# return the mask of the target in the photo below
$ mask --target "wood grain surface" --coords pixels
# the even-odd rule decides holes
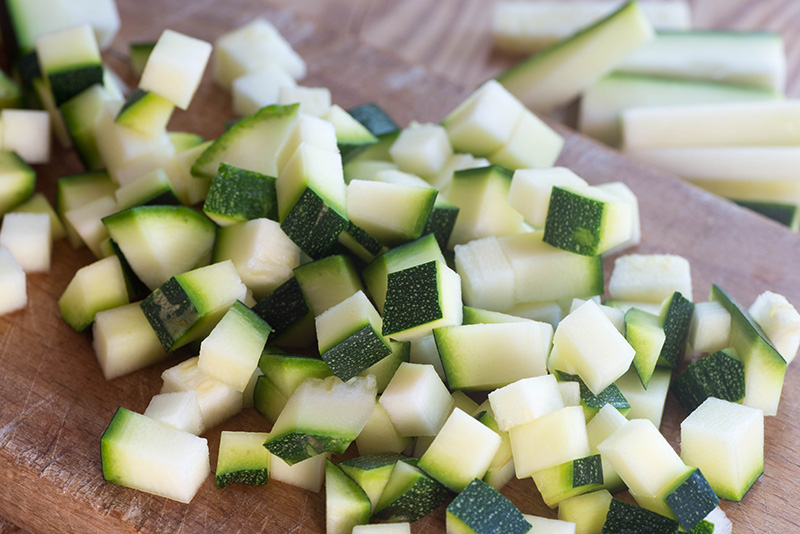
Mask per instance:
[[[276,532],[324,533],[324,496],[273,481],[265,487],[231,486],[220,492],[209,477],[189,506],[103,482],[98,440],[118,405],[142,412],[160,387],[159,373],[187,355],[180,353],[160,365],[108,382],[104,380],[93,356],[90,334],[77,334],[61,321],[56,301],[77,269],[93,260],[87,249],[74,251],[63,241],[55,244],[52,272],[28,276],[29,303],[26,310],[0,317],[0,514],[12,523],[0,521],[0,532],[19,532],[14,525],[33,533],[74,532]],[[330,87],[335,102],[346,108],[374,100],[403,125],[413,119],[439,121],[478,84],[512,60],[492,54],[488,40],[488,2],[477,0],[327,0],[228,0],[219,3],[212,0],[118,0],[124,24],[107,59],[134,86],[126,60],[129,41],[155,39],[166,26],[208,40],[263,14],[289,38],[310,66],[305,84]],[[644,241],[637,251],[681,254],[691,260],[696,300],[702,300],[714,282],[748,305],[762,290],[771,289],[800,304],[797,267],[800,263],[800,238],[780,226],[656,171],[648,170],[562,127],[567,143],[559,162],[594,183],[624,180],[640,198]],[[778,415],[766,420],[766,472],[741,503],[722,502],[737,534],[800,532],[800,518],[795,505],[800,494],[800,373],[797,363],[789,369]],[[800,53],[800,4],[787,0],[696,0],[693,4],[697,26],[774,29],[784,32],[790,59],[789,94],[798,96]],[[222,133],[224,120],[231,117],[230,98],[207,77],[188,112],[176,112],[169,129],[194,131],[210,138]],[[531,480],[514,480],[503,492],[526,513],[555,516],[541,501]],[[75,154],[58,150],[51,165],[38,167],[40,187],[53,199],[55,178],[81,170]],[[207,434],[214,466],[220,430],[265,430],[265,421],[251,409]],[[682,409],[669,397],[662,430],[676,447]],[[444,508],[411,526],[415,534],[444,532]]]

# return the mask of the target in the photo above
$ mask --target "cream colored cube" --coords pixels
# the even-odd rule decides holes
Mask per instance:
[[[200,83],[212,50],[212,44],[171,30],[165,30],[157,42],[148,59],[140,81],[139,86],[142,90],[151,91],[165,98],[183,110],[187,109]]]
[[[678,290],[687,300],[692,300],[692,285],[689,261],[680,256],[665,254],[632,254],[616,258],[607,291],[612,299],[659,303]]]
[[[562,409],[565,405],[563,401],[559,387],[554,375],[544,375],[535,377],[522,379],[491,392],[488,397],[494,416],[500,430],[507,431],[516,426],[522,425],[555,411]]]
[[[528,423],[513,427],[509,431],[517,478],[530,477],[535,472],[554,467],[563,463],[588,456],[590,452],[583,409],[579,406],[569,406],[537,418]]]
[[[414,174],[424,178],[436,175],[442,170],[447,161],[453,153],[447,134],[444,128],[438,125],[429,123],[416,125],[403,130],[390,148],[389,152],[392,159],[397,165],[400,170]]]
[[[431,436],[437,434],[448,415],[453,402],[449,392],[432,365],[404,363],[400,365],[379,400],[388,413],[394,425],[402,436]]]
[[[21,268],[26,272],[47,272],[50,268],[52,244],[50,220],[48,214],[26,213],[8,213],[3,218],[0,230],[0,247],[4,247],[10,251]]]
[[[27,304],[26,277],[25,272],[8,249],[0,245],[0,315],[12,312],[24,308]]]

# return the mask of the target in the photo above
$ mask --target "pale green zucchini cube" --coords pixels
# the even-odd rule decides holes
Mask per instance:
[[[552,328],[549,324],[535,321],[451,326],[436,328],[433,332],[446,375],[450,389],[476,390],[491,390],[508,385],[520,379],[547,374],[546,363],[552,341]]]
[[[488,80],[445,118],[443,124],[454,150],[480,156],[487,156],[506,145],[511,138],[515,128],[525,109],[523,105],[501,85],[496,80]]]
[[[569,461],[589,456],[589,447],[586,426],[582,407],[570,406],[543,415],[528,423],[512,427],[509,431],[517,478],[529,477],[535,472],[554,467]]]
[[[275,385],[284,397],[288,399],[305,379],[310,378],[324,379],[333,375],[330,369],[320,358],[304,356],[296,356],[278,353],[274,353],[268,348],[262,355],[259,361],[259,367],[267,378]]]
[[[186,503],[190,502],[210,472],[208,445],[206,439],[181,431],[150,418],[120,407],[101,438],[101,459],[103,476],[107,481]]]
[[[532,531],[532,526],[526,520],[522,513],[503,495],[484,482],[476,479],[470,482],[468,486],[448,505],[446,512],[446,534],[487,534],[495,532],[502,532],[506,534],[522,534]]]
[[[98,312],[95,316],[92,332],[94,351],[105,378],[110,380],[141,369],[164,359],[167,355],[138,302]]]
[[[9,250],[4,247],[0,247],[0,296],[0,316],[26,307],[27,303],[26,276],[24,271]]]
[[[621,334],[625,335],[625,312],[620,309],[603,304],[601,304],[599,295],[591,297],[600,307],[600,308]],[[584,304],[587,299],[577,298],[573,298],[568,313],[571,313]]]
[[[446,387],[431,365],[406,363],[402,363],[389,383],[379,400],[388,413],[398,432],[403,436],[435,436],[444,423],[454,403]]]
[[[577,406],[581,405],[581,389],[579,381],[559,381],[557,384],[564,406]]]
[[[488,397],[494,416],[501,431],[507,431],[516,426],[528,423],[539,417],[561,409],[564,405],[555,377],[551,375],[544,375],[531,378],[525,378],[491,392]]]
[[[278,219],[276,187],[276,179],[271,176],[221,163],[219,169],[211,182],[203,207],[203,212],[220,226],[224,227],[233,224],[259,218]]]
[[[273,425],[283,410],[288,399],[268,377],[262,374],[256,378],[252,393],[252,400],[254,409]],[[247,389],[243,395],[247,396]]]
[[[643,419],[633,419],[624,424],[598,445],[598,450],[613,466],[632,493],[644,497],[660,497],[662,502],[666,492],[677,479],[686,473],[687,468],[681,459],[651,421]],[[642,503],[638,497],[637,502],[646,507],[649,503]],[[661,509],[652,510],[661,513]],[[665,502],[662,508],[666,508]]]
[[[714,398],[709,398],[695,410],[681,423],[681,459],[689,465],[700,469],[717,495],[727,500],[740,501],[763,471],[764,453],[764,443],[763,412],[758,409]]]
[[[430,446],[419,460],[418,467],[453,491],[460,492],[475,478],[482,478],[491,464],[501,444],[501,439],[498,434],[471,416],[456,407],[437,434]]]
[[[398,453],[389,452],[383,453],[358,456],[341,462],[337,464],[339,468],[359,485],[369,498],[373,509],[377,507],[378,501],[390,478],[395,466],[398,461],[408,461],[409,459]]]
[[[411,341],[429,334],[435,328],[460,324],[462,320],[463,305],[461,297],[461,285],[459,275],[437,259],[433,261],[388,274],[386,300],[383,311],[383,335],[402,341]]]
[[[325,479],[325,473],[326,463],[331,453],[322,453],[291,465],[287,463],[279,457],[275,455],[270,456],[270,477],[271,479],[305,489],[317,494],[321,489]]]
[[[322,117],[329,111],[332,101],[331,93],[329,89],[325,87],[288,86],[284,85],[279,90],[278,104],[285,105],[297,103],[301,112],[302,113],[318,117]]]
[[[385,453],[399,453],[405,450],[412,443],[413,437],[403,436],[397,430],[383,404],[376,402],[373,411],[364,427],[355,440],[357,449],[361,456]]]
[[[692,300],[692,285],[689,261],[684,258],[676,255],[660,254],[632,254],[616,258],[608,287],[609,297],[613,299],[660,303],[677,291],[681,293],[687,300]]]
[[[755,321],[762,329],[770,342],[781,355],[789,365],[796,355],[800,344],[800,315],[792,304],[782,295],[767,291],[758,296],[748,311]]]
[[[47,112],[38,110],[4,109],[0,113],[0,121],[2,121],[2,150],[15,152],[25,162],[31,164],[38,164],[47,163],[50,159],[50,124]]]
[[[262,485],[267,483],[269,476],[270,453],[263,446],[264,441],[268,438],[268,434],[260,432],[241,432],[223,431],[220,435],[219,452],[215,475],[216,488],[222,488],[231,483],[241,483],[253,485]]]
[[[320,379],[310,378],[301,383],[289,398],[285,407],[274,424],[269,438],[264,445],[271,452],[291,465],[323,452],[343,453],[361,431],[373,412],[376,393],[376,385],[374,377],[354,377],[346,383],[335,377]]]
[[[410,342],[409,362],[416,364],[427,364],[433,366],[436,373],[444,383],[446,380],[446,376],[436,344],[434,334],[430,334]]]
[[[679,374],[672,383],[672,390],[676,398],[686,412],[690,413],[710,397],[736,402],[741,402],[745,394],[745,382],[744,367],[735,349],[727,348],[703,357],[688,365],[683,373]]]
[[[776,415],[779,403],[786,370],[787,362],[770,342],[763,331],[748,313],[718,286],[712,284],[710,300],[720,302],[731,315],[731,337],[730,344],[736,351],[744,364],[745,380],[745,397],[742,404],[761,409],[765,415]]]
[[[373,375],[376,379],[377,385],[377,392],[381,395],[388,385],[397,370],[402,363],[410,361],[410,342],[400,342],[392,340],[388,340],[389,347],[392,349],[389,355],[363,370],[358,374],[361,376]]]
[[[429,123],[427,124],[414,124],[403,130],[389,149],[390,156],[400,170],[425,178],[437,175],[444,167],[449,157],[454,153],[445,129],[441,126]]]
[[[456,171],[489,166],[490,162],[484,158],[477,158],[471,154],[453,154],[448,159],[441,171],[435,177],[426,177],[426,179],[432,186],[441,191],[444,197],[446,197],[445,191],[448,191],[454,175]]]
[[[277,62],[272,62],[264,65],[261,69],[238,76],[232,82],[232,105],[235,114],[244,117],[255,113],[261,108],[278,103],[281,87],[296,87],[296,80]]]
[[[382,319],[364,293],[361,290],[317,316],[315,320],[318,346],[322,358],[328,365],[336,376],[345,381],[359,374],[392,353],[392,348],[387,340],[380,333],[382,329]]]
[[[200,347],[198,367],[207,374],[241,392],[245,389],[258,365],[261,354],[272,330],[266,322],[238,299],[229,309],[205,339],[201,343]]]
[[[373,516],[377,519],[387,521],[402,521],[413,522],[427,515],[444,503],[452,496],[451,492],[442,484],[428,475],[419,468],[406,461],[397,461],[387,483],[373,512]]]
[[[0,151],[0,217],[31,197],[35,189],[36,177],[36,172],[16,154],[8,151]]]
[[[473,240],[465,244],[454,246],[456,271],[461,275],[463,298],[465,305],[477,308],[498,311],[505,311],[513,307],[514,301],[515,278],[513,269],[508,259],[502,249],[499,240],[494,236],[489,236],[484,238]]]
[[[689,470],[688,474],[680,479],[667,493],[664,500],[683,528],[688,531],[694,529],[710,513],[719,505],[719,499],[700,470],[695,468]]]
[[[712,353],[729,346],[730,337],[731,317],[727,310],[718,302],[710,301],[695,304],[695,311],[691,323],[688,342],[694,351],[700,353]]]
[[[154,137],[164,132],[174,109],[174,104],[169,100],[152,91],[147,91],[137,88],[128,98],[120,110],[115,119],[117,123],[132,129],[144,135]]]
[[[493,164],[500,165],[511,170],[535,168],[548,168],[553,166],[558,158],[564,145],[564,138],[546,123],[530,111],[524,110],[512,131],[511,138],[501,147],[486,157]]]
[[[497,79],[529,108],[540,113],[545,113],[572,100],[592,85],[599,78],[613,69],[615,64],[645,42],[653,38],[654,34],[651,24],[637,3],[629,2],[604,18],[541,51],[501,74]]]
[[[180,430],[199,436],[205,430],[196,391],[183,391],[157,394],[152,397],[145,411],[144,415]]]
[[[638,199],[631,189],[623,182],[609,182],[594,186],[598,189],[614,196],[620,201],[629,205],[631,212],[631,228],[630,237],[621,243],[605,251],[605,256],[612,256],[641,243],[641,219]]]
[[[97,41],[91,27],[87,23],[55,31],[36,38],[36,53],[42,73],[46,78],[55,100],[56,107],[60,105],[85,89],[97,83],[103,84],[103,66]]]
[[[638,375],[634,370],[629,370],[614,383],[630,405],[630,411],[625,415],[629,419],[648,419],[659,429],[661,424],[672,373],[672,369],[657,367],[653,373],[646,390],[642,385]]]
[[[541,471],[533,472],[532,478],[544,501],[551,508],[556,508],[560,502],[570,497],[601,489],[603,484],[603,475],[601,458],[599,454],[595,454],[583,458],[575,459]]]
[[[492,165],[487,167],[471,168],[455,172],[446,196],[448,201],[459,208],[459,215],[449,241],[449,248],[477,239],[490,236],[507,236],[522,233],[523,216],[507,204],[512,175],[511,171],[497,165]]]
[[[588,301],[582,306],[562,320],[555,332],[553,342],[565,359],[577,372],[591,392],[597,395],[627,371],[633,360],[635,351],[596,304],[592,301]]]
[[[10,251],[18,263],[26,273],[50,271],[52,247],[52,242],[50,218],[47,214],[35,213],[18,213],[8,213],[3,217],[0,229],[0,246],[4,247]]]
[[[56,212],[64,224],[68,240],[73,249],[83,245],[83,241],[75,231],[65,216],[66,212],[104,196],[113,195],[117,187],[111,180],[108,174],[104,171],[99,171],[62,177],[58,179],[56,194]]]
[[[418,186],[376,181],[352,180],[347,187],[347,213],[352,222],[360,227],[382,244],[390,247],[414,240],[422,235],[434,206],[438,192],[426,184],[422,187]]]
[[[300,146],[304,144],[332,152],[338,152],[335,127],[331,122],[315,116],[300,112],[296,122],[293,127],[289,136],[280,148],[277,157],[277,168],[282,170]]]
[[[559,503],[558,512],[559,520],[575,523],[575,534],[600,534],[607,515],[612,498],[607,488],[597,491],[569,498]]]
[[[588,185],[585,180],[566,167],[555,167],[540,169],[521,169],[514,172],[509,190],[508,201],[510,206],[522,214],[527,222],[537,228],[544,228],[552,190],[554,186],[567,187],[582,187]]]
[[[162,168],[157,168],[142,175],[133,181],[117,189],[114,193],[120,211],[140,205],[159,204],[178,205],[180,202],[167,174]]]
[[[560,249],[542,241],[542,232],[530,232],[518,235],[500,238],[499,242],[514,272],[515,287],[514,296],[516,303],[542,303],[579,297],[583,298],[603,293],[603,268],[601,258],[581,255]],[[521,315],[512,308],[508,313]]]
[[[509,482],[514,478],[515,474],[512,450],[508,433],[500,430],[498,425],[491,412],[491,406],[484,410],[483,406],[474,408],[470,413],[475,414],[476,419],[499,435],[501,439],[501,443],[482,480],[499,491]]]
[[[58,302],[62,317],[65,321],[77,331],[82,331],[90,327],[97,313],[129,303],[128,293],[124,274],[118,257],[113,255],[81,268],[75,274],[60,297]]]
[[[556,374],[560,380],[576,383],[579,389],[579,395],[580,401],[576,404],[582,407],[586,421],[589,422],[599,411],[604,405],[610,405],[617,409],[622,413],[627,414],[630,410],[630,405],[627,400],[616,385],[612,384],[607,387],[597,395],[591,392],[581,378],[577,375],[570,374],[562,371],[557,371]]]
[[[198,364],[199,358],[193,357],[165,370],[161,376],[163,383],[160,393],[167,393],[189,391],[195,392],[203,421],[203,428],[200,434],[217,426],[240,412],[243,407],[243,395],[226,384],[209,376],[200,369]]]
[[[336,465],[329,460],[326,462],[325,477],[325,504],[326,534],[351,534],[354,526],[368,524],[371,511],[371,503],[369,498],[362,488]]]
[[[187,109],[198,87],[212,50],[211,44],[201,40],[170,30],[165,30],[159,38],[149,57],[140,81],[139,86],[142,90],[151,91],[165,98],[181,109]]]
[[[657,363],[666,339],[663,325],[659,317],[633,307],[625,313],[625,338],[635,351],[633,365],[643,385],[646,389]]]
[[[337,145],[342,157],[343,164],[345,164],[368,149],[370,147],[377,144],[380,140],[369,129],[353,116],[338,105],[335,104],[330,106],[328,110],[322,117],[327,121],[333,124],[335,129],[336,135]]]
[[[108,238],[109,234],[103,222],[104,218],[117,213],[117,204],[113,195],[107,195],[65,212],[64,218],[97,259],[104,257],[101,247],[101,243]]]
[[[609,404],[601,408],[595,416],[587,422],[587,432],[591,454],[601,454],[601,459],[603,475],[603,487],[607,490],[615,493],[622,490],[626,487],[621,478],[613,466],[598,449],[598,445],[628,421],[622,413],[616,408]]]
[[[302,265],[294,269],[294,276],[310,309],[314,316],[318,316],[363,289],[355,264],[351,257],[344,255],[332,255]]]
[[[218,229],[214,247],[213,262],[231,260],[239,273],[244,284],[253,291],[255,297],[259,299],[264,298],[292,277],[293,270],[301,264],[301,250],[283,233],[278,222],[265,218],[259,218]]]

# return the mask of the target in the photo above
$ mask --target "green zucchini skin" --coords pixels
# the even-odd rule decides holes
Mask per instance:
[[[392,353],[392,349],[377,331],[371,325],[367,325],[321,354],[322,359],[326,362],[336,376],[345,382],[349,379],[388,356]]]
[[[288,237],[297,244],[300,249],[314,259],[318,259],[324,256],[337,241],[339,236],[348,226],[348,218],[329,206],[311,187],[307,187],[281,223],[281,227]]]
[[[580,390],[581,406],[582,404],[587,421],[597,413],[606,404],[610,404],[618,410],[624,415],[630,411],[631,405],[619,389],[615,384],[611,384],[597,395],[594,395],[579,376],[566,373],[561,371],[557,371],[558,379],[562,381],[578,382]]]
[[[694,304],[680,293],[676,291],[672,296],[669,303],[662,312],[664,324],[665,341],[659,356],[658,364],[674,369],[683,358],[685,352],[690,329],[694,312]]]
[[[484,482],[475,478],[448,506],[446,512],[446,518],[449,533],[454,526],[453,532],[483,534],[501,533],[506,534],[525,534],[531,530],[531,526],[525,519],[522,513],[506,497]]]
[[[709,397],[713,397],[734,402],[740,402],[745,396],[745,379],[744,366],[735,350],[728,348],[702,358],[688,366],[684,372],[676,377],[672,385],[672,390],[682,407],[689,413],[693,411]]]
[[[222,163],[216,175],[212,180],[210,188],[202,210],[213,220],[219,224],[230,224],[258,218],[266,218],[277,221],[278,217],[277,200],[274,177]]]
[[[634,532],[638,533],[659,534],[675,534],[678,529],[678,522],[674,520],[651,511],[625,502],[617,499],[612,499],[605,524],[602,530],[602,534],[629,534]]]
[[[665,498],[668,505],[677,518],[683,528],[689,531],[699,523],[721,502],[699,469],[694,469],[689,476]]]

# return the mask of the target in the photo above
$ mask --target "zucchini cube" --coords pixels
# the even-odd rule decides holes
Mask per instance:
[[[514,172],[509,190],[509,205],[523,215],[526,221],[537,228],[544,228],[552,191],[554,186],[579,188],[589,186],[585,180],[566,167],[555,167],[542,169],[521,169]]]
[[[0,217],[31,197],[35,189],[36,177],[35,171],[13,152],[7,151],[0,151]]]
[[[337,152],[337,140],[335,126],[330,122],[321,118],[300,112],[296,121],[293,126],[287,139],[280,148],[277,157],[277,169],[282,170],[303,143],[330,152]]]
[[[718,505],[720,501],[699,469],[692,469],[689,475],[682,480],[665,498],[667,504],[675,515],[683,528],[690,531],[714,510]]]
[[[776,349],[789,365],[796,356],[800,342],[800,315],[792,304],[782,295],[767,291],[758,296],[748,311],[755,321],[762,329],[770,342]]]
[[[572,497],[559,503],[558,512],[558,520],[570,522],[575,524],[575,532],[583,534],[600,533],[607,516],[612,497],[607,489],[600,490]]]
[[[504,236],[522,233],[523,216],[508,204],[509,192],[512,175],[511,171],[497,165],[454,171],[453,179],[448,191],[448,201],[459,208],[459,214],[449,242],[449,248],[477,239],[490,236]]]
[[[354,480],[349,477],[335,464],[327,459],[325,473],[325,505],[326,533],[333,534],[350,534],[354,526],[367,524],[370,518],[371,506],[370,499]]]
[[[502,532],[506,534],[523,534],[529,532],[532,528],[523,515],[507,498],[486,483],[476,479],[470,482],[468,486],[448,505],[446,512],[446,526],[448,534],[487,534],[495,532]]]
[[[624,314],[625,326],[625,338],[635,351],[633,365],[644,387],[647,387],[665,343],[666,336],[663,323],[659,317],[637,308],[631,308]]]
[[[82,91],[96,84],[103,84],[103,69],[101,56],[95,35],[88,24],[81,24],[45,34],[36,39],[36,52],[42,74],[46,77],[55,101],[55,106],[59,106]]]
[[[241,432],[223,431],[220,436],[219,451],[215,475],[216,488],[222,488],[232,483],[240,483],[252,485],[262,485],[268,482],[269,474],[270,453],[263,446],[264,441],[268,438],[268,434],[259,432]]]
[[[278,220],[277,198],[275,184],[276,178],[260,173],[239,168],[222,162],[218,171],[212,181],[203,208],[204,213],[221,227],[253,219],[264,218]]]
[[[524,106],[500,84],[494,80],[488,80],[446,117],[442,123],[454,150],[479,156],[486,156],[500,149],[508,143],[520,118],[525,110]]]
[[[448,416],[453,405],[453,401],[446,387],[431,365],[406,363],[402,363],[389,383],[379,400],[388,413],[394,425],[402,436],[433,436],[437,434]]]
[[[452,496],[451,492],[442,484],[417,467],[405,461],[397,461],[388,481],[373,512],[374,517],[379,520],[412,522],[424,517],[439,507]]]
[[[682,362],[687,349],[688,339],[694,312],[694,304],[679,292],[675,293],[663,302],[660,317],[664,327],[665,339],[658,360],[658,365],[674,369]]]
[[[331,255],[315,261],[304,264],[294,270],[294,275],[314,316],[318,316],[334,306],[351,297],[363,289],[355,264],[350,256],[342,255]]]
[[[0,247],[4,247],[12,253],[15,259],[25,272],[46,272],[50,270],[52,246],[52,242],[50,218],[47,214],[33,213],[8,213],[3,217],[0,229]]]
[[[575,383],[578,387],[578,394],[579,400],[577,405],[583,408],[587,423],[594,418],[599,411],[606,405],[610,405],[624,415],[630,412],[631,407],[627,400],[616,385],[612,384],[596,395],[592,393],[580,377],[581,376],[566,373],[562,371],[556,371],[556,376],[563,382],[559,382],[560,385],[564,383]]]
[[[632,212],[631,205],[602,190],[592,187],[577,188],[554,186],[550,197],[543,239],[547,243],[567,251],[589,256],[598,255],[630,239],[632,230]]]
[[[601,407],[596,415],[587,423],[587,432],[591,453],[594,454],[600,453],[598,446],[602,442],[628,421],[622,413],[611,405]],[[615,493],[624,490],[626,486],[612,464],[601,453],[601,459],[603,474],[603,487],[607,490]]]
[[[231,261],[226,261],[179,274],[171,278],[142,301],[140,305],[142,310],[158,336],[165,351],[171,351],[208,334],[233,304],[238,300],[244,300],[246,291]]]
[[[209,376],[199,368],[199,357],[193,357],[165,370],[161,375],[163,383],[160,393],[167,393],[193,391],[196,395],[202,418],[203,426],[199,434],[217,426],[240,412],[243,407],[243,395],[226,384]]]
[[[763,472],[764,445],[763,412],[758,409],[715,398],[708,398],[681,423],[681,458],[689,465],[700,469],[715,492],[721,498],[734,501],[740,501]]]
[[[678,522],[659,513],[613,498],[610,502],[603,531],[609,534],[623,534],[631,531],[631,527],[649,534],[672,534],[678,531]]]
[[[101,248],[102,243],[109,238],[109,233],[103,222],[106,217],[118,213],[116,201],[113,195],[106,195],[66,212],[64,216],[81,240],[98,259],[107,255]]]
[[[403,130],[389,149],[390,156],[400,170],[425,178],[433,176],[440,172],[453,152],[447,133],[442,126],[429,123],[427,124],[414,124],[410,127]]]
[[[256,113],[261,108],[278,103],[281,87],[296,87],[296,81],[278,62],[266,64],[259,70],[243,74],[233,79],[231,88],[233,109],[236,114],[243,117]]]
[[[301,383],[307,378],[315,378],[322,379],[332,376],[332,372],[325,362],[318,358],[274,353],[268,349],[263,353],[259,362],[259,367],[266,376],[286,398],[290,397]]]
[[[575,370],[593,394],[598,395],[627,371],[634,359],[635,351],[594,301],[589,300],[562,320],[555,331],[553,342],[569,365]]]
[[[276,342],[285,343],[291,346],[305,346],[313,343],[314,317],[310,309],[296,278],[293,276],[261,300],[253,307],[253,311],[265,320],[273,329]]]
[[[539,417],[561,409],[564,405],[555,377],[551,375],[544,375],[536,377],[521,379],[489,393],[488,399],[499,429],[503,431],[507,431],[516,426],[528,423]]]
[[[322,358],[341,380],[346,381],[355,376],[392,353],[392,349],[388,342],[380,333],[382,329],[382,319],[362,291],[358,292],[325,311],[315,319],[319,351]]]
[[[695,353],[712,353],[725,348],[729,345],[731,320],[730,314],[720,303],[711,301],[696,303],[689,334],[688,343]],[[760,322],[756,316],[751,313],[756,321]]]
[[[212,47],[210,43],[169,30],[165,30],[159,38],[149,57],[144,69],[139,86],[143,91],[151,91],[165,98],[181,109],[187,109],[198,87],[210,56]]]
[[[338,148],[342,156],[343,164],[347,164],[346,163],[365,151],[369,147],[378,143],[378,138],[365,126],[341,107],[333,104],[323,116],[325,120],[333,124],[335,129]]]
[[[463,491],[474,478],[483,478],[501,445],[501,438],[497,433],[457,407],[450,415],[428,448],[417,463],[418,467],[453,491],[458,492]]]
[[[145,411],[144,415],[180,430],[199,436],[204,430],[204,426],[196,391],[180,391],[153,395]]]
[[[501,431],[491,412],[491,407],[485,406],[486,402],[482,406],[470,409],[467,413],[475,413],[476,419],[499,435],[501,439],[501,443],[495,455],[491,461],[482,480],[499,491],[513,478],[515,474],[510,439],[507,432]],[[464,395],[464,398],[472,402],[469,398]],[[480,411],[483,407],[488,409]]]
[[[101,458],[103,477],[107,481],[186,503],[190,502],[199,488],[208,476],[210,470],[207,440],[169,426],[121,407],[120,406],[101,438]]]
[[[731,314],[731,336],[730,345],[734,348],[744,364],[745,382],[745,395],[742,404],[761,409],[765,415],[777,415],[787,365],[786,361],[770,342],[763,331],[748,313],[722,289],[712,284],[710,300],[718,302]]]
[[[539,417],[528,423],[512,427],[509,431],[517,478],[531,477],[535,472],[551,468],[569,461],[590,455],[585,421],[582,408],[571,405]]]
[[[331,106],[332,99],[330,90],[325,87],[309,87],[296,85],[292,86],[283,85],[279,89],[278,104],[285,105],[297,103],[301,113],[317,117],[322,117],[327,113]]]
[[[492,153],[487,155],[487,159],[493,164],[500,165],[511,170],[535,168],[549,168],[553,166],[558,158],[564,145],[564,138],[546,123],[532,112],[525,109],[518,119],[512,131],[510,139],[502,146]]]
[[[256,410],[261,415],[272,424],[276,421],[278,417],[283,410],[288,399],[277,387],[270,379],[262,374],[256,378],[253,391],[253,406]]]
[[[252,290],[255,297],[260,299],[265,297],[292,278],[293,269],[300,265],[301,251],[285,234],[276,221],[265,218],[259,218],[219,228],[214,247],[213,262],[231,260],[245,285]]]
[[[38,164],[47,163],[50,158],[50,120],[47,112],[37,110],[3,109],[0,115],[0,120],[2,124],[2,149],[6,151],[13,151],[29,164]]]
[[[676,292],[680,292],[690,302],[693,298],[690,266],[688,260],[680,256],[665,254],[632,254],[616,258],[608,286],[609,298],[639,302],[661,303]]]
[[[373,412],[363,429],[355,441],[358,452],[361,456],[385,453],[399,453],[405,450],[413,443],[413,438],[409,436],[402,436],[392,422],[388,413],[380,402],[376,402]]]
[[[515,303],[514,298],[515,280],[514,271],[508,259],[502,249],[499,240],[494,235],[480,239],[474,240],[462,245],[455,245],[455,262],[456,270],[461,277],[464,303],[469,306],[497,311],[505,311],[513,307]]]
[[[400,342],[392,340],[387,340],[391,351],[389,355],[363,370],[358,375],[363,376],[372,375],[376,377],[378,394],[382,394],[396,371],[402,363],[410,361],[410,342]]]
[[[654,371],[646,390],[634,369],[630,370],[617,380],[615,384],[630,406],[630,411],[625,415],[630,419],[648,419],[658,428],[660,428],[672,374],[672,369],[657,367]]]
[[[313,456],[328,452],[342,454],[362,430],[373,411],[376,393],[376,383],[374,377],[354,377],[346,383],[334,376],[323,379],[309,378],[302,382],[288,399],[286,406],[279,416],[273,427],[269,438],[264,445],[272,453],[292,465]]]
[[[12,312],[24,308],[27,304],[26,277],[25,272],[8,249],[4,247],[0,246],[0,296],[0,315]]]
[[[98,312],[125,305],[129,303],[128,293],[125,279],[121,265],[117,256],[113,255],[81,268],[75,274],[60,298],[58,302],[62,317],[75,331],[82,331],[90,327]]]
[[[145,136],[154,137],[165,132],[168,123],[174,109],[174,103],[152,91],[147,91],[137,88],[128,98],[120,110],[115,119],[117,123],[132,129]]]
[[[180,201],[167,173],[161,168],[157,168],[117,189],[114,193],[120,211],[141,205],[179,205]]]
[[[533,473],[532,478],[544,501],[551,508],[556,508],[562,501],[571,497],[601,489],[604,481],[601,458],[600,453],[574,460],[540,471]]]
[[[238,391],[243,392],[256,368],[272,328],[259,316],[237,299],[200,345],[199,360],[198,367],[208,375],[230,386]]]
[[[270,479],[282,482],[317,493],[321,490],[325,479],[325,473],[326,463],[330,456],[330,453],[323,453],[291,465],[287,463],[279,457],[274,455],[270,456]]]
[[[129,304],[98,312],[95,316],[92,332],[93,336],[93,348],[101,369],[107,381],[144,368],[163,359],[167,356],[157,336],[143,312],[138,302]]]
[[[426,263],[388,274],[386,300],[383,312],[383,335],[402,341],[411,341],[431,333],[434,328],[460,324],[462,320],[462,308],[460,276],[437,259]]]
[[[346,460],[337,464],[339,468],[359,485],[369,497],[373,509],[377,507],[378,500],[387,484],[397,462],[409,460],[404,456],[397,453],[382,453],[378,454],[363,455]]]
[[[745,396],[745,378],[744,367],[735,349],[724,349],[690,364],[685,371],[675,378],[672,387],[676,397],[683,408],[690,414],[709,397],[735,402],[740,402]]]

